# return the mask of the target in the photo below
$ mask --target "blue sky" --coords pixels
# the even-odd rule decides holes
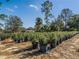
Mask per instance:
[[[33,27],[34,26],[36,17],[40,17],[43,18],[44,17],[42,13],[41,12],[41,4],[46,0],[11,0],[10,2],[6,3],[5,0],[0,0],[0,1],[4,3],[4,4],[1,8],[0,13],[3,13],[9,15],[16,15],[20,17],[21,17],[22,20],[24,24],[23,23],[24,27],[28,28],[26,27]],[[51,0],[49,1],[53,2],[53,8],[52,13],[55,17],[56,16],[59,14],[60,14],[60,13],[63,8],[68,8],[72,10],[74,12],[72,13],[77,13],[78,15],[79,11],[79,0]]]

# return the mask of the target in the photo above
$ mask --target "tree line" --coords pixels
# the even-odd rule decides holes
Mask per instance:
[[[41,18],[42,17],[37,17],[35,21],[36,21],[35,24],[34,28],[30,27],[27,29],[33,30],[37,32],[45,32],[60,31],[78,31],[79,29],[79,14],[75,14],[72,12],[73,11],[68,8],[66,8],[62,9],[60,14],[55,18],[53,14],[52,15],[53,3],[51,1],[47,0],[45,1],[43,1],[45,2],[41,4],[41,11],[44,15],[44,19]],[[13,15],[9,16],[4,14],[0,14],[0,20],[4,22],[4,24],[2,23],[0,23],[0,31],[7,32],[25,32],[26,29],[23,27],[23,23],[20,17]],[[7,2],[10,0],[6,0]],[[0,4],[1,6],[1,2]],[[44,20],[44,23],[43,21]]]
[[[2,23],[0,23],[2,31],[7,32],[17,32],[22,30],[23,28],[23,22],[22,22],[20,17],[16,16],[9,16],[2,14],[0,14],[0,20],[4,21],[3,25]],[[2,29],[2,27],[3,27],[3,28]]]
[[[43,4],[41,4],[42,8],[41,8],[42,13],[44,13],[44,19],[41,18],[39,17],[36,18],[36,25],[35,25],[35,30],[36,32],[43,32],[44,31],[44,32],[50,32],[50,31],[74,31],[74,30],[77,30],[78,31],[79,30],[79,14],[75,14],[72,12],[72,10],[70,10],[69,8],[65,8],[61,10],[61,13],[56,18],[53,16],[52,12],[51,12],[53,8],[52,7],[53,7],[53,3],[51,1],[47,0]],[[51,22],[50,20],[52,20]],[[55,19],[53,20],[53,19]],[[44,20],[44,22],[43,21]],[[45,23],[44,23],[45,22]]]

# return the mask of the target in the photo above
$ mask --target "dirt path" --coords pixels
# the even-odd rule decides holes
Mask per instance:
[[[66,41],[62,42],[59,46],[54,49],[52,49],[50,53],[46,54],[34,55],[36,56],[32,55],[28,57],[27,56],[26,51],[24,52],[22,52],[18,54],[7,56],[2,56],[4,55],[1,56],[0,54],[0,59],[79,59],[79,34]]]

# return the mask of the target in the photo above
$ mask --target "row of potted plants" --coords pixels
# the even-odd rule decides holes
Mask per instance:
[[[32,42],[33,46],[33,48],[38,48],[40,51],[45,52],[50,50],[50,49],[55,47],[61,43],[65,40],[69,39],[70,38],[78,32],[73,31],[71,32],[42,32],[44,33],[40,32],[28,33],[20,33],[16,34],[16,33],[12,35],[12,39],[13,38],[15,42],[19,43],[29,41],[30,40]]]
[[[3,39],[11,37],[12,39],[13,40],[17,43],[26,42],[27,41],[31,41],[33,45],[34,50],[36,48],[38,48],[40,51],[45,52],[46,52],[50,50],[50,49],[55,47],[61,43],[65,40],[69,39],[70,38],[76,34],[78,33],[75,31],[71,31],[73,32],[40,32],[26,33],[8,33],[4,34],[6,33],[0,34],[0,40],[5,40]]]

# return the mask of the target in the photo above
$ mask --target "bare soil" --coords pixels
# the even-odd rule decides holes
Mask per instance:
[[[10,44],[12,43],[8,44],[4,44],[0,45],[0,59],[79,59],[79,34],[75,36],[70,39],[67,40],[63,42],[58,46],[50,51],[50,52],[46,54],[42,54],[38,52],[34,52],[37,51],[38,51],[38,49],[32,50],[31,50],[26,49],[32,46],[31,42],[26,42],[17,44],[15,43]]]

